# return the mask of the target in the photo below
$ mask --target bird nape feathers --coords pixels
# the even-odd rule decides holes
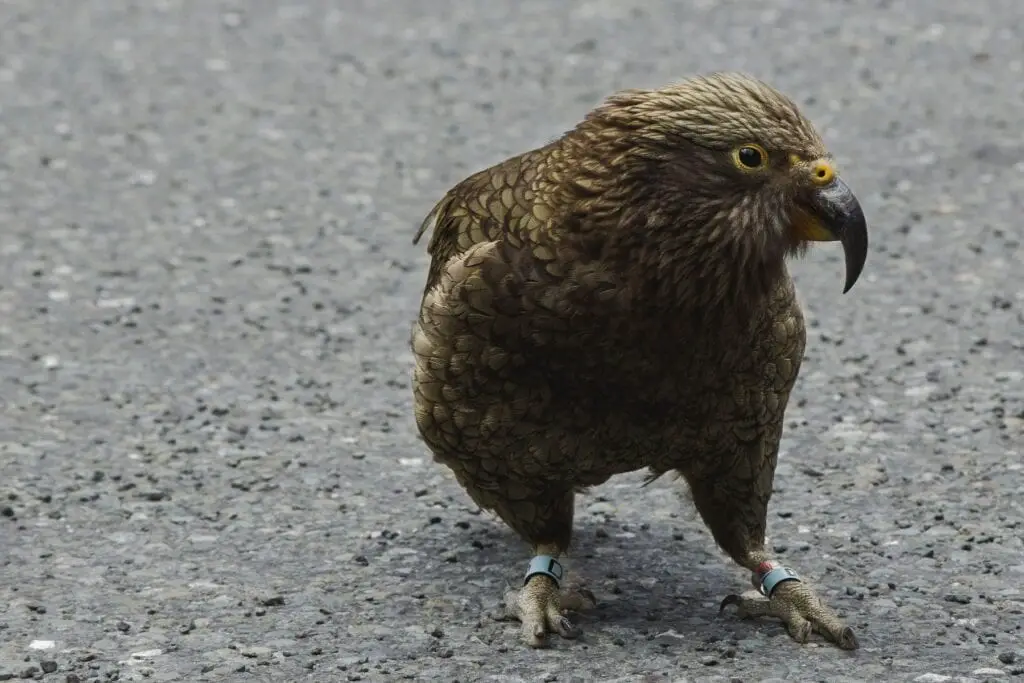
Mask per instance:
[[[672,470],[685,480],[700,515],[720,547],[751,574],[755,591],[724,598],[744,616],[775,616],[800,643],[814,630],[847,650],[858,647],[854,632],[790,569],[775,563],[763,540],[786,405],[803,359],[806,329],[785,260],[817,241],[840,241],[846,257],[845,292],[854,285],[865,263],[868,242],[864,214],[814,128],[787,97],[762,82],[740,74],[713,74],[654,90],[629,90],[613,95],[557,140],[481,171],[453,187],[428,215],[415,240],[431,226],[429,274],[413,335],[415,420],[423,440],[478,505],[494,513],[534,548],[522,588],[505,593],[507,615],[521,621],[524,641],[540,647],[550,631],[571,638],[579,632],[565,614],[592,606],[596,599],[578,580],[567,582],[560,562],[571,542],[575,494],[616,474],[647,468],[653,478]]]

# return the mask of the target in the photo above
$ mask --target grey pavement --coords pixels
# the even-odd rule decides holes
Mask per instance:
[[[1012,681],[1024,677],[1024,222],[1024,8],[1015,0],[961,2],[742,0],[453,1],[449,0],[6,0],[0,4],[0,676],[63,681]],[[446,189],[474,170],[548,141],[617,88],[662,85],[693,73],[744,69],[789,93],[818,125],[868,214],[873,239],[865,276],[844,297],[838,247],[824,244],[793,268],[811,326],[806,360],[791,406],[768,531],[773,548],[850,621],[862,640],[858,652],[792,642],[778,623],[717,614],[719,599],[748,585],[748,577],[723,556],[671,480],[641,490],[639,474],[617,478],[579,499],[573,567],[588,577],[602,605],[578,619],[585,635],[538,652],[519,645],[517,627],[488,617],[507,583],[520,580],[529,549],[473,504],[415,437],[411,415],[409,335],[428,261],[423,247],[410,244],[418,223]]]

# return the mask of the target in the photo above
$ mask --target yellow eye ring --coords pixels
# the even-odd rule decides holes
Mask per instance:
[[[834,168],[827,161],[821,160],[817,160],[811,167],[812,180],[816,185],[823,186],[827,185],[832,182],[835,176]]]
[[[757,170],[768,165],[768,153],[759,145],[750,143],[733,150],[733,160],[736,166],[741,169],[747,171]]]

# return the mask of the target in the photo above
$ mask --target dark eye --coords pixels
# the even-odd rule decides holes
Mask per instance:
[[[766,154],[758,147],[750,145],[746,145],[738,149],[736,153],[736,158],[740,165],[749,169],[757,169],[765,164]]]

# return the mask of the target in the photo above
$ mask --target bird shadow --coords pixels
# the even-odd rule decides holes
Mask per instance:
[[[717,552],[710,536],[700,525],[674,520],[672,526],[590,518],[579,519],[574,527],[574,539],[568,555],[569,583],[581,581],[596,597],[597,605],[572,617],[588,633],[611,627],[635,632],[636,636],[650,638],[667,632],[688,641],[732,635],[726,630],[708,627],[714,622],[728,629],[744,623],[727,613],[719,615],[719,605],[724,595],[749,589],[740,569],[731,567],[725,555]],[[501,613],[501,596],[508,587],[518,587],[531,555],[529,546],[498,521],[480,513],[472,523],[461,518],[455,525],[436,525],[416,540],[421,549],[446,548],[448,561],[434,565],[434,579],[444,583],[456,572],[462,579],[458,592],[479,602],[484,612],[493,616]],[[474,581],[465,582],[466,574],[474,576]]]

